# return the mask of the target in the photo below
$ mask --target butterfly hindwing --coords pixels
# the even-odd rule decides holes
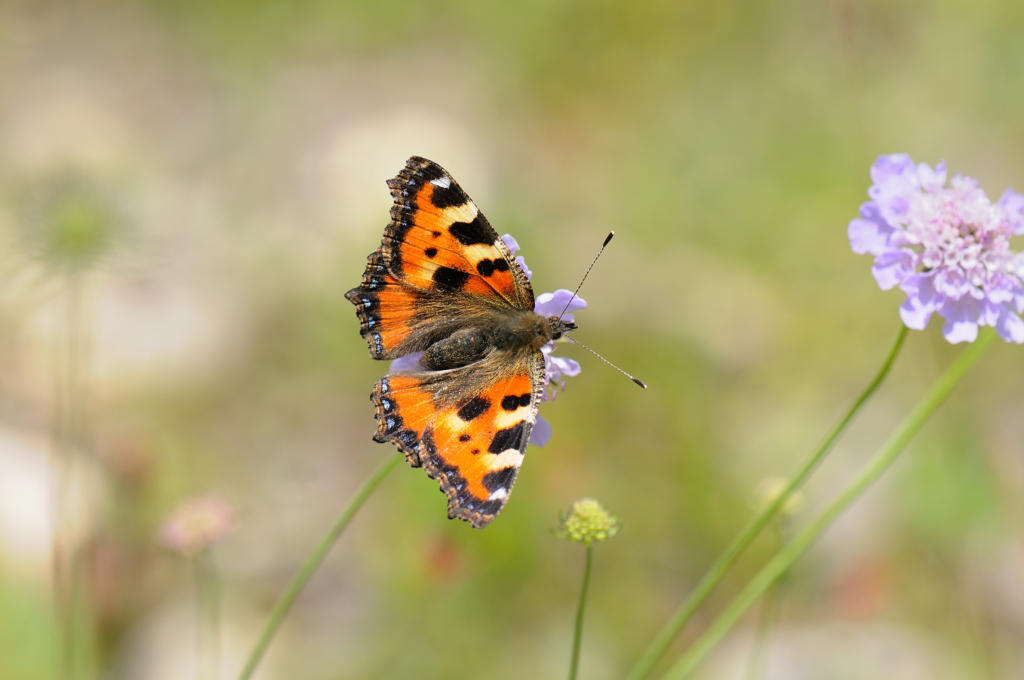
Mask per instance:
[[[414,466],[423,466],[430,477],[437,479],[448,500],[448,517],[469,521],[476,528],[482,528],[494,518],[506,502],[521,465],[540,402],[544,379],[544,359],[540,352],[520,353],[515,356],[493,355],[475,365],[438,372],[395,373],[384,376],[377,384],[372,397],[377,409],[378,430],[375,440],[394,442]]]

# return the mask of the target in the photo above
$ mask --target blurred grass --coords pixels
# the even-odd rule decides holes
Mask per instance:
[[[580,339],[652,385],[646,394],[574,349],[585,370],[544,413],[556,430],[550,446],[530,451],[512,501],[483,533],[444,520],[444,499],[420,471],[398,469],[358,517],[285,626],[261,677],[347,678],[560,677],[570,640],[579,557],[549,534],[559,511],[591,495],[619,511],[625,529],[601,554],[592,586],[581,676],[600,679],[620,676],[749,514],[754,488],[765,475],[789,473],[872,374],[897,328],[900,293],[877,291],[866,258],[850,254],[845,226],[865,197],[873,157],[898,150],[976,176],[994,199],[1007,186],[1024,187],[1020,117],[1024,79],[1024,9],[1012,2],[529,2],[521,4],[377,2],[90,2],[0,4],[0,239],[16,254],[21,191],[61,172],[78,173],[113,197],[139,243],[99,271],[90,284],[94,404],[90,432],[109,485],[96,544],[117,546],[96,558],[96,595],[108,677],[181,678],[194,642],[174,607],[189,600],[188,574],[151,545],[160,518],[183,495],[216,489],[241,508],[238,534],[218,549],[225,575],[225,677],[231,676],[275,597],[353,490],[387,452],[373,443],[369,389],[385,367],[369,360],[345,293],[357,280],[388,219],[386,181],[410,154],[426,155],[452,171],[497,228],[518,238],[539,291],[573,287],[608,229],[619,234],[585,287]],[[893,473],[798,568],[776,640],[775,664],[800,648],[801,625],[828,631],[836,620],[877,638],[876,623],[897,627],[982,678],[1023,667],[1024,599],[1012,585],[1024,578],[1020,493],[1024,480],[1020,350],[995,347]],[[54,292],[13,254],[0,260],[0,466],[14,471],[13,437],[45,437],[51,400]],[[55,641],[45,556],[26,549],[0,531],[0,677],[51,677]],[[809,513],[826,502],[955,354],[934,328],[912,335],[893,376],[809,489]],[[772,546],[764,540],[707,606],[710,616],[758,568]],[[0,529],[46,508],[0,502]],[[833,634],[834,660],[859,657],[858,635]],[[910,667],[926,669],[940,655],[906,644]],[[730,677],[726,649],[706,677]]]

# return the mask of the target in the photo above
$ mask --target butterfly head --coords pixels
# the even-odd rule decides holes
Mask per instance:
[[[577,326],[573,322],[560,319],[556,316],[549,317],[551,335],[553,340],[559,339],[564,333],[576,330]]]

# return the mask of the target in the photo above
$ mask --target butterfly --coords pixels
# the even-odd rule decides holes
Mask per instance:
[[[345,295],[355,305],[362,335],[373,359],[392,360],[422,351],[417,368],[391,372],[378,380],[370,397],[376,408],[377,431],[372,439],[395,444],[413,467],[422,467],[448,497],[448,517],[464,520],[479,530],[492,521],[506,504],[520,468],[544,392],[545,362],[541,347],[577,327],[573,322],[535,312],[535,298],[529,279],[509,249],[471,199],[441,166],[415,155],[388,184],[394,201],[380,247],[369,256],[361,284]]]

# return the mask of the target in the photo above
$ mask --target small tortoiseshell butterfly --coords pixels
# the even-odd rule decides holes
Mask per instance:
[[[493,520],[506,503],[519,470],[537,416],[545,382],[545,361],[540,347],[577,327],[574,323],[536,313],[532,286],[511,252],[473,202],[441,166],[415,155],[389,184],[394,202],[381,246],[370,255],[361,285],[345,294],[355,307],[373,359],[392,360],[420,351],[423,370],[397,371],[379,379],[371,396],[376,408],[376,442],[394,442],[413,467],[423,467],[448,497],[448,517],[466,520],[479,530]]]

